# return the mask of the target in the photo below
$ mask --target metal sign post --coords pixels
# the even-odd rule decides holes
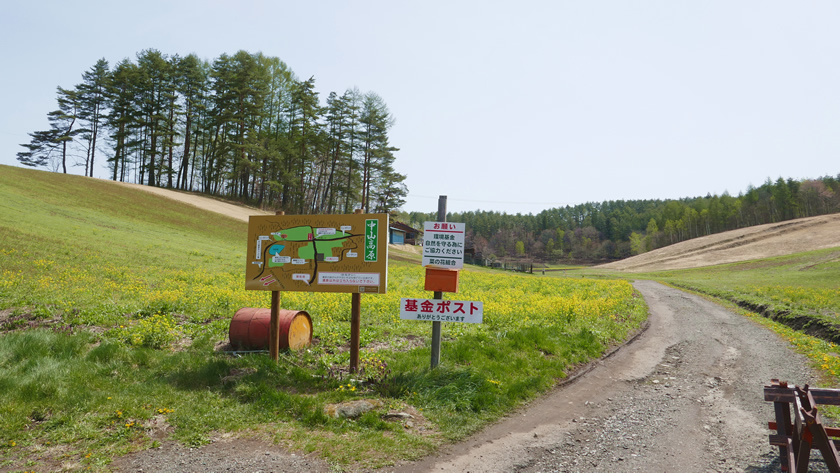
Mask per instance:
[[[441,322],[456,322],[481,323],[483,316],[483,304],[478,301],[443,301],[443,292],[457,293],[459,271],[463,268],[465,249],[465,223],[447,223],[447,196],[439,196],[437,222],[424,222],[423,251],[422,265],[426,268],[425,290],[434,292],[433,299],[402,299],[401,319],[432,321],[431,360],[431,369],[435,369],[440,364],[441,338]]]
[[[435,368],[439,365],[440,361],[441,335],[441,321],[433,321],[432,326],[431,355],[431,360],[430,365],[431,369]],[[446,222],[447,196],[439,196],[437,221],[441,222]],[[443,299],[443,292],[435,291],[434,294],[434,299],[441,300]]]

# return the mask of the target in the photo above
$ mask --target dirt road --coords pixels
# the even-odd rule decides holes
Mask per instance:
[[[571,385],[560,388],[536,404],[435,457],[388,469],[392,471],[429,472],[672,472],[747,471],[752,472],[779,471],[778,452],[768,445],[766,422],[772,419],[772,408],[762,399],[762,386],[775,377],[798,384],[814,381],[806,360],[788,349],[781,339],[747,319],[703,299],[644,280],[636,283],[651,308],[650,325],[646,332]]]
[[[249,216],[254,215],[273,215],[275,212],[267,212],[259,209],[248,207],[238,203],[232,203],[221,200],[215,199],[206,195],[184,192],[152,186],[121,182],[113,181],[107,181],[114,184],[130,188],[137,190],[152,193],[164,197],[182,202],[189,205],[220,214],[242,221],[248,222]]]

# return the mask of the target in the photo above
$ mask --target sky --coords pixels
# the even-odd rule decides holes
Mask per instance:
[[[100,57],[113,65],[146,49],[210,60],[242,50],[280,58],[303,80],[313,77],[323,103],[330,91],[340,94],[353,86],[382,96],[395,120],[389,135],[396,152],[395,170],[407,176],[408,195],[404,211],[437,212],[438,196],[446,195],[449,212],[477,210],[535,214],[547,208],[613,200],[670,199],[740,192],[778,177],[800,179],[840,174],[840,2],[832,1],[725,0],[697,1],[649,0],[509,1],[281,1],[145,0],[141,2],[39,0],[28,2],[4,1],[0,24],[0,164],[17,165],[16,156],[33,131],[48,129],[47,113],[56,108],[56,87],[73,88]],[[94,176],[108,177],[103,167]]]

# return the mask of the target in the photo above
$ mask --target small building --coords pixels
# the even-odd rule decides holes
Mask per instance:
[[[417,244],[417,240],[422,232],[407,225],[400,222],[394,221],[389,225],[389,244],[402,244],[415,245]]]
[[[464,251],[464,264],[479,264],[476,262],[482,260],[482,253],[476,253],[474,246],[467,246]]]

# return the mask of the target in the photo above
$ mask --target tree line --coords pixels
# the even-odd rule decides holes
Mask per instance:
[[[57,87],[57,109],[47,114],[49,129],[30,133],[31,140],[16,157],[24,165],[46,167],[66,173],[68,165],[84,166],[85,176],[93,176],[95,165],[104,159],[112,180],[207,193],[295,213],[350,213],[357,207],[369,212],[391,212],[401,206],[407,193],[404,176],[394,170],[396,148],[389,143],[388,132],[395,121],[382,97],[373,92],[362,93],[354,87],[339,95],[332,91],[322,105],[313,78],[301,81],[281,59],[242,51],[232,55],[223,54],[211,62],[192,56],[169,56],[151,48],[137,53],[135,62],[125,58],[112,68],[103,58],[82,74],[82,82],[71,88]]]
[[[512,215],[491,211],[480,211],[448,214],[447,221],[467,223],[468,244],[481,256],[492,259],[528,258],[541,261],[573,260],[588,261],[620,259],[693,238],[750,226],[840,212],[840,175],[800,180],[786,179],[768,180],[759,187],[750,187],[736,197],[727,194],[674,200],[648,200],[610,201],[549,209],[536,214]],[[435,221],[436,213],[411,212],[401,214],[401,218],[415,226],[421,226],[423,221]]]

